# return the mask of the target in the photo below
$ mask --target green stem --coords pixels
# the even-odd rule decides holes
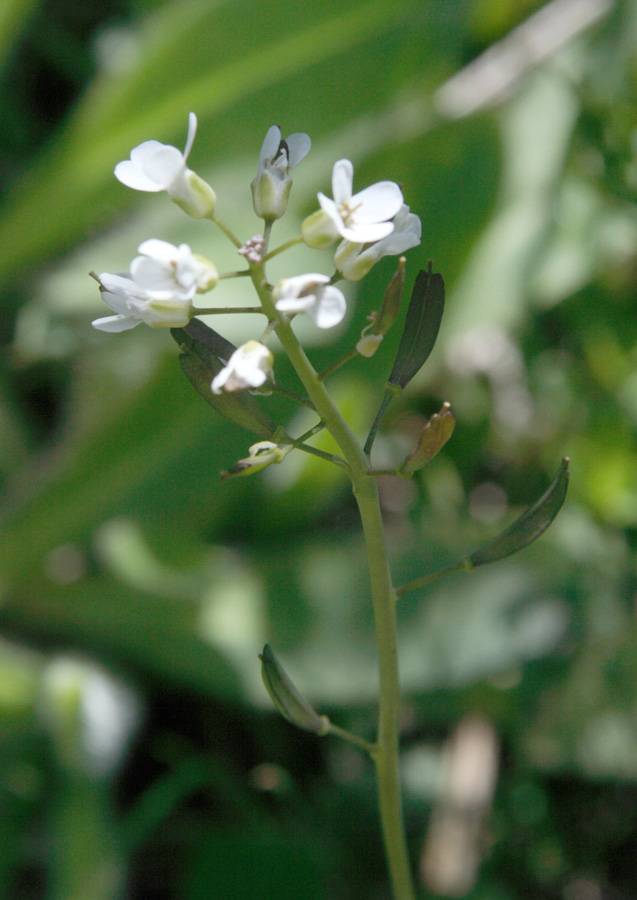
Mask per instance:
[[[234,234],[228,226],[212,212],[208,218],[221,229],[221,230],[232,243],[238,248],[242,248],[242,243]]]
[[[237,313],[246,314],[250,313],[255,314],[263,314],[263,311],[261,307],[223,307],[207,308],[195,307],[195,316],[206,315],[235,314]]]
[[[262,259],[262,263],[266,262],[283,252],[303,242],[303,238],[299,236],[288,241],[266,254]]]
[[[397,588],[395,592],[397,597],[399,597],[411,591],[427,585],[451,574],[463,571],[470,573],[474,570],[469,560],[463,560],[443,570],[441,570],[424,576]]]
[[[366,752],[374,759],[376,752],[376,745],[371,743],[360,737],[354,733],[340,727],[329,721],[329,733],[339,737]]]
[[[375,759],[382,831],[395,900],[414,900],[415,896],[404,831],[399,774],[399,728],[400,700],[397,643],[396,596],[392,586],[376,479],[368,473],[370,460],[332,400],[297,339],[287,318],[277,315],[262,263],[251,266],[252,279],[264,310],[270,321],[277,320],[276,333],[321,419],[337,443],[348,466],[362,523],[369,569],[379,665],[379,717]]]
[[[358,350],[354,349],[346,354],[318,375],[321,381],[325,381],[329,377],[335,372],[351,360],[359,355]]]

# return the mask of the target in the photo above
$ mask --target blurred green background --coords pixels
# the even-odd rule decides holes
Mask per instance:
[[[381,479],[388,537],[398,584],[450,564],[491,537],[543,491],[565,454],[572,458],[572,486],[565,509],[543,539],[515,558],[407,595],[400,602],[407,826],[422,893],[502,900],[622,900],[637,897],[637,671],[635,610],[637,363],[637,5],[629,0],[395,0],[268,0],[4,0],[0,8],[0,288],[4,352],[0,372],[2,527],[0,544],[0,896],[9,900],[194,900],[220,898],[319,900],[388,897],[370,767],[353,748],[298,732],[274,714],[261,683],[257,655],[267,639],[296,681],[334,721],[373,737],[376,657],[361,542],[353,501],[338,470],[298,453],[257,477],[221,483],[218,473],[245,455],[252,438],[214,415],[183,379],[169,334],[142,328],[114,336],[95,332],[89,322],[106,312],[88,272],[124,270],[147,237],[187,243],[229,270],[237,259],[211,226],[191,221],[162,195],[137,195],[114,180],[112,166],[149,137],[183,147],[189,110],[198,113],[199,131],[189,163],[217,188],[220,216],[244,239],[259,229],[248,190],[268,126],[310,133],[314,149],[296,172],[290,212],[274,233],[285,240],[329,189],[332,162],[346,155],[356,166],[356,187],[393,178],[423,222],[423,245],[409,254],[408,285],[429,257],[448,283],[448,306],[437,349],[385,423],[374,450],[377,465],[396,465],[410,448],[424,418],[449,400],[459,422],[451,443],[414,482]],[[427,831],[450,810],[441,775],[445,741],[470,716],[499,741],[499,776],[491,811],[455,809],[460,878],[445,881],[427,857]],[[359,359],[330,382],[349,417],[365,436],[401,334],[396,326],[372,361]],[[384,260],[350,294],[350,320],[337,332],[302,331],[319,370],[350,348],[391,277],[394,261]],[[277,260],[272,276],[329,270],[330,255],[298,248]],[[216,317],[214,325],[234,342],[256,336],[253,320]],[[253,303],[240,282],[216,290],[217,303]],[[271,398],[274,417],[289,423],[290,404]],[[295,385],[284,360],[277,360],[278,383]]]

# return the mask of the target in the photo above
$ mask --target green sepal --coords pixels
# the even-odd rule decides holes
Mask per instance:
[[[559,512],[565,500],[569,482],[569,458],[564,458],[558,473],[546,492],[509,527],[485,546],[476,551],[464,560],[465,568],[470,569],[508,557],[532,543],[548,528]]]
[[[298,691],[286,673],[269,645],[267,643],[259,657],[262,665],[262,676],[264,684],[278,711],[290,722],[300,728],[314,733],[320,736],[326,735],[330,729],[329,718],[319,715],[303,696]]]
[[[233,345],[220,335],[200,322],[194,320],[182,329],[171,329],[171,333],[183,352],[179,358],[182,369],[186,377],[197,392],[209,405],[227,419],[264,439],[273,440],[278,429],[257,400],[247,391],[213,394],[211,387],[212,380],[222,369],[225,361],[230,358],[235,349]]]
[[[445,289],[443,278],[439,273],[433,273],[431,260],[427,271],[421,270],[416,279],[407,313],[403,332],[393,369],[388,379],[389,383],[404,388],[425,363],[432,351],[438,335],[444,309]]]

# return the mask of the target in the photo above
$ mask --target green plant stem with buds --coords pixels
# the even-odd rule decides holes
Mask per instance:
[[[407,850],[403,819],[399,772],[399,731],[400,697],[397,644],[396,595],[392,585],[376,479],[369,472],[370,460],[332,400],[296,337],[287,318],[277,313],[262,263],[251,265],[252,280],[268,320],[276,323],[275,331],[324,425],[337,443],[347,466],[361,518],[368,562],[374,615],[379,669],[379,715],[377,739],[372,756],[376,769],[382,830],[395,900],[414,900],[415,893]]]

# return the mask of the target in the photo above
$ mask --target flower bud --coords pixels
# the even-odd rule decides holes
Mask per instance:
[[[287,675],[268,644],[266,644],[260,657],[262,665],[262,677],[265,686],[279,712],[290,722],[300,728],[314,733],[320,736],[325,736],[329,731],[330,727],[329,718],[319,715],[307,701],[298,691]]]
[[[398,474],[404,477],[410,477],[417,471],[422,468],[432,460],[452,436],[455,426],[455,419],[450,410],[450,404],[445,401],[440,412],[433,415],[425,425],[422,430],[418,444],[405,460],[398,468]]]
[[[375,334],[365,334],[365,328],[359,340],[356,345],[357,352],[364,357],[371,358],[375,353],[383,339],[383,335]]]
[[[324,249],[330,246],[339,236],[338,232],[331,218],[322,210],[317,210],[304,220],[301,227],[303,239],[306,245],[314,249]]]
[[[240,460],[227,471],[222,472],[222,481],[230,477],[251,475],[272,464],[279,464],[283,461],[288,452],[293,449],[293,445],[285,445],[281,446],[271,441],[260,441],[249,447],[249,457]]]

